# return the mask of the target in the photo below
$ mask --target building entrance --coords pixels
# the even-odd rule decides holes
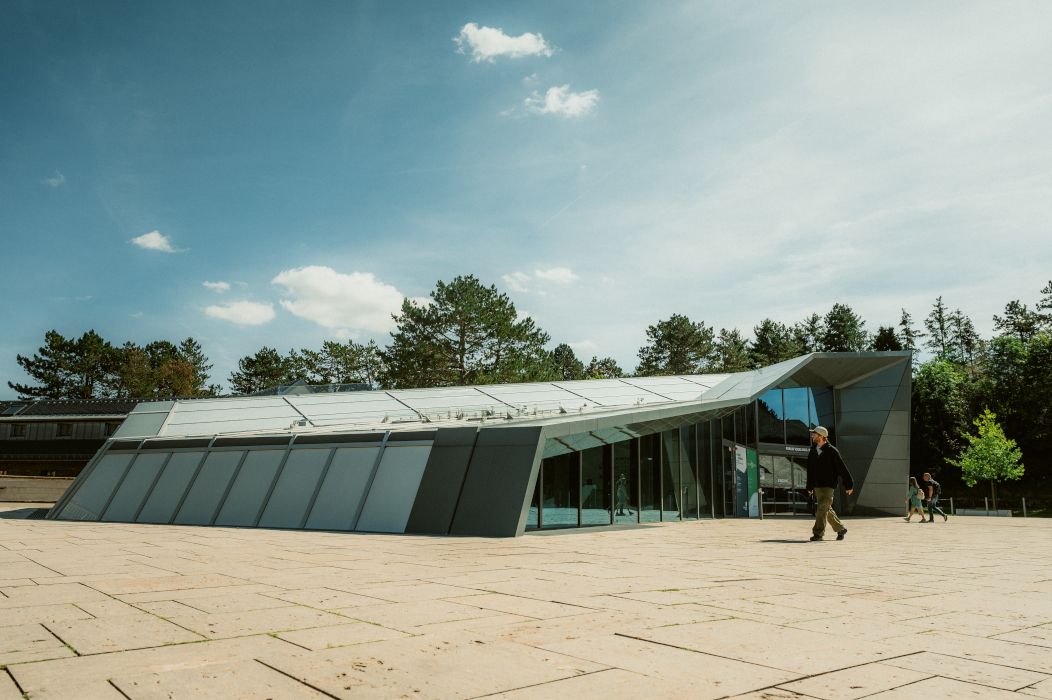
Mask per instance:
[[[791,456],[783,454],[759,454],[760,485],[762,490],[763,515],[809,515],[813,510],[806,489],[807,470],[806,465],[806,457]]]

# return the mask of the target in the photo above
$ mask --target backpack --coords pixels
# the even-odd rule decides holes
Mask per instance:
[[[932,488],[933,496],[937,497],[941,495],[941,484],[933,479],[930,479],[928,483]]]

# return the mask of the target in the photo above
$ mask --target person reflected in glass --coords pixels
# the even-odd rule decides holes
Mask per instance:
[[[908,495],[906,501],[908,509],[907,516],[903,519],[907,522],[911,522],[912,517],[915,513],[920,515],[922,523],[926,521],[921,500],[921,489],[915,477],[910,477],[909,482]]]
[[[618,478],[616,489],[616,515],[621,516],[626,515],[625,510],[628,507],[628,516],[633,514],[630,508],[628,487],[627,482],[627,475],[621,474]]]
[[[810,429],[812,445],[808,458],[807,489],[809,493],[813,492],[817,503],[816,514],[811,541],[822,541],[827,522],[837,534],[837,540],[843,540],[847,531],[839,519],[832,506],[833,496],[838,483],[843,482],[847,495],[853,494],[853,480],[838,450],[828,440],[829,430],[821,425]]]

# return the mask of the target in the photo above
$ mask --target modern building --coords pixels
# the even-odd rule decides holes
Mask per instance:
[[[704,518],[753,517],[803,512],[809,426],[826,425],[855,477],[856,489],[839,504],[847,514],[899,513],[909,466],[911,355],[907,352],[863,353],[813,353],[758,370],[722,375],[675,376],[342,393],[320,393],[139,403],[48,515],[53,519],[424,534],[515,536],[534,530]]]

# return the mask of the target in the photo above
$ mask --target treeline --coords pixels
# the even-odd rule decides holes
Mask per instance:
[[[736,329],[719,329],[677,313],[646,328],[634,375],[648,375],[732,372],[762,367],[814,351],[910,350],[930,358],[914,366],[911,459],[915,467],[938,472],[966,447],[965,433],[974,433],[973,421],[990,408],[1008,437],[1017,440],[1029,467],[1024,482],[1052,491],[1046,481],[1052,456],[1052,281],[1031,304],[1013,299],[994,320],[995,334],[990,338],[980,337],[971,318],[938,298],[919,324],[904,308],[898,321],[868,332],[864,320],[847,305],[836,303],[824,314],[814,313],[793,325],[765,319],[753,328],[749,339]],[[227,380],[232,393],[244,394],[301,380],[312,384],[359,383],[388,389],[621,377],[627,374],[612,357],[579,358],[567,343],[548,349],[552,338],[529,317],[521,317],[507,295],[469,275],[436,284],[427,303],[404,300],[388,344],[325,341],[319,349],[292,349],[283,354],[269,346],[241,359]],[[8,383],[22,398],[155,397],[217,395],[221,388],[209,382],[211,365],[197,341],[110,344],[93,331],[72,339],[50,330],[37,354],[16,358],[35,384]]]
[[[208,384],[211,365],[200,344],[190,336],[178,344],[163,340],[140,345],[131,341],[116,346],[91,329],[79,338],[68,338],[54,330],[45,333],[44,345],[32,356],[16,355],[16,361],[36,384],[7,383],[22,398],[67,399],[120,398],[139,398],[216,395],[220,390],[220,386]]]

